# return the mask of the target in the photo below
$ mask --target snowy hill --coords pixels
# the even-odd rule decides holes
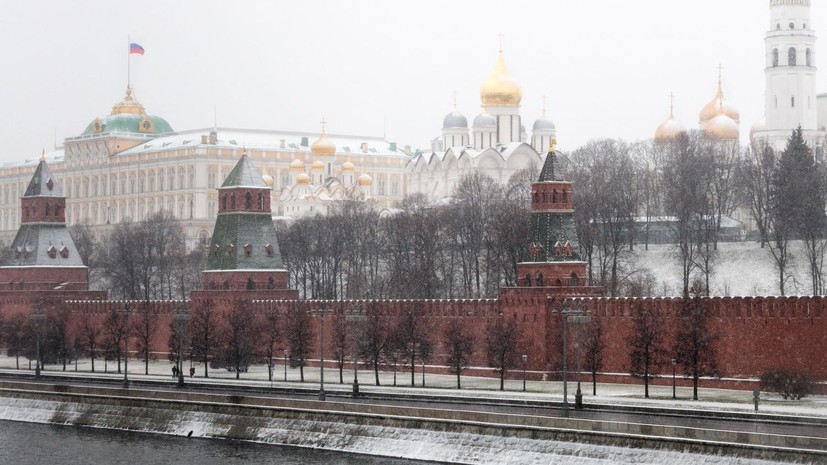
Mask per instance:
[[[715,261],[711,281],[711,294],[719,296],[736,296],[779,295],[778,274],[768,248],[763,249],[756,242],[719,243],[718,255]],[[645,251],[642,246],[636,247],[634,252],[635,260],[633,268],[650,271],[658,281],[656,289],[658,295],[679,295],[682,285],[680,268],[674,245],[650,245],[649,250]],[[786,285],[786,295],[811,294],[810,281],[804,244],[800,241],[792,241],[789,248],[794,258],[790,272],[791,276]]]

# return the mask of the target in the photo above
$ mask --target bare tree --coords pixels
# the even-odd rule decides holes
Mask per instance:
[[[446,363],[456,375],[457,379],[457,389],[461,389],[461,373],[469,364],[474,348],[474,340],[473,336],[464,325],[461,318],[455,316],[448,324],[443,335],[443,343],[447,351]]]
[[[389,346],[390,338],[389,330],[384,317],[376,306],[368,306],[365,313],[366,317],[358,323],[361,325],[357,332],[362,336],[359,342],[358,351],[361,359],[374,370],[375,378],[375,384],[380,386],[379,374],[379,370],[384,360],[386,350]]]
[[[92,315],[85,313],[82,318],[80,330],[83,350],[91,358],[91,371],[95,373],[95,361],[98,357],[100,350],[100,345],[101,327],[96,323],[98,322],[92,320]]]
[[[114,358],[117,362],[117,372],[121,374],[121,358],[127,356],[122,351],[122,345],[124,341],[128,336],[126,332],[126,315],[120,309],[112,308],[106,315],[103,325],[103,330],[106,352],[110,359]]]
[[[266,359],[268,367],[268,380],[273,381],[273,371],[272,371],[274,360],[277,356],[276,352],[278,343],[281,339],[280,321],[278,313],[273,311],[267,311],[259,321],[262,326],[260,331],[264,349],[263,354]]]
[[[661,320],[649,310],[637,305],[634,310],[632,334],[628,337],[626,341],[630,348],[630,371],[632,375],[643,379],[645,388],[645,398],[649,398],[649,382],[654,377],[653,369],[661,364],[664,352],[663,346],[663,334]]]
[[[430,351],[431,340],[430,333],[430,328],[426,320],[420,317],[421,309],[414,308],[407,311],[401,315],[396,326],[393,331],[392,349],[400,354],[410,368],[411,374],[411,387],[415,386],[415,379],[416,361],[426,356]]]
[[[157,330],[157,321],[156,317],[151,310],[147,302],[139,306],[138,310],[134,313],[136,322],[133,325],[137,337],[136,346],[136,350],[141,356],[145,365],[145,374],[148,375],[149,360],[154,359],[153,352],[153,342],[154,336]]]
[[[693,400],[698,400],[698,385],[700,377],[709,376],[719,376],[716,354],[714,344],[719,338],[718,333],[711,330],[709,326],[708,302],[696,295],[689,299],[684,299],[684,303],[673,350],[675,355],[675,361],[684,368],[685,374],[693,380]]]
[[[192,343],[193,357],[201,361],[204,366],[204,377],[209,378],[209,365],[215,355],[219,342],[219,327],[218,316],[214,309],[213,302],[207,300],[203,305],[195,306],[193,313],[191,322],[192,332]]]
[[[288,311],[286,318],[286,324],[288,337],[287,339],[290,350],[290,366],[293,368],[298,367],[300,370],[300,380],[304,383],[304,367],[307,366],[307,359],[313,351],[313,343],[315,339],[315,332],[312,325],[312,319],[309,310],[302,305],[298,304],[294,304]]]
[[[333,352],[339,372],[340,384],[344,384],[344,377],[343,373],[346,360],[351,346],[350,342],[351,336],[348,331],[348,324],[345,313],[343,309],[338,309],[333,313],[332,324],[332,339],[331,343],[333,347]]]
[[[229,371],[235,372],[235,378],[239,380],[241,371],[246,372],[248,368],[254,361],[257,354],[256,349],[259,345],[260,332],[258,331],[254,319],[254,315],[250,310],[248,301],[238,300],[230,312],[222,314],[225,321],[222,339],[221,357],[224,365]]]
[[[593,388],[593,395],[596,396],[596,384],[597,374],[602,370],[604,362],[604,353],[606,346],[603,330],[603,324],[601,319],[596,316],[592,316],[591,321],[585,329],[583,346],[584,350],[584,359],[587,370],[591,373]]]
[[[518,363],[521,335],[515,319],[509,319],[506,323],[505,315],[488,322],[486,329],[486,346],[488,365],[500,372],[500,390],[504,390],[504,381],[507,371],[513,367]]]
[[[5,339],[7,343],[7,355],[15,357],[16,369],[20,369],[19,362],[19,358],[25,346],[26,325],[26,318],[24,314],[17,314],[9,318],[8,318],[4,325]]]

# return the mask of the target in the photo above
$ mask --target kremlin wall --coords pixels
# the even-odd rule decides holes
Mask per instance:
[[[29,315],[38,307],[68,322],[70,338],[80,333],[82,325],[102,325],[107,314],[129,308],[133,316],[144,315],[157,321],[151,344],[155,352],[166,353],[173,314],[180,311],[194,315],[209,309],[219,316],[240,307],[260,318],[275,312],[283,322],[288,314],[303,309],[311,312],[316,335],[320,327],[320,308],[330,315],[343,312],[346,320],[376,314],[388,328],[409,312],[419,312],[419,323],[427,327],[434,343],[427,371],[447,373],[442,336],[447,323],[458,317],[475,339],[475,351],[466,374],[496,376],[485,358],[486,327],[497,319],[514,320],[521,333],[520,353],[528,355],[527,369],[530,379],[559,379],[562,363],[562,311],[578,307],[602,323],[606,348],[600,380],[610,382],[636,382],[629,373],[629,347],[625,340],[633,333],[632,315],[639,307],[651,310],[662,323],[665,348],[672,345],[684,300],[667,298],[604,298],[602,289],[588,284],[586,263],[579,259],[573,221],[574,186],[555,174],[556,155],[552,146],[537,182],[532,185],[531,244],[524,262],[518,265],[521,287],[502,288],[498,299],[475,300],[358,300],[322,301],[298,299],[298,291],[287,289],[287,280],[267,202],[259,194],[268,188],[245,153],[219,190],[219,210],[201,290],[193,291],[189,301],[109,301],[105,292],[86,290],[86,269],[77,259],[77,250],[59,213],[52,206],[66,201],[45,160],[41,160],[21,203],[50,212],[48,222],[38,213],[22,217],[20,230],[0,267],[0,311],[6,319],[16,314]],[[827,298],[819,297],[700,298],[710,311],[709,328],[720,336],[715,345],[722,379],[702,380],[701,387],[755,388],[755,378],[768,370],[782,367],[810,374],[818,380],[827,381],[827,364],[822,363],[827,349]],[[575,372],[577,325],[569,324],[569,373]],[[326,354],[333,354],[333,323],[325,325]],[[671,383],[671,365],[667,363],[655,368],[664,378],[653,382]],[[130,334],[130,357],[136,357],[136,333]],[[522,377],[520,365],[508,377]],[[315,353],[309,362],[319,364]]]

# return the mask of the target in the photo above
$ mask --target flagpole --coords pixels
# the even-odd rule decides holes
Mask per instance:
[[[132,36],[128,35],[128,48],[127,46],[128,54],[128,88],[131,88],[131,37]]]

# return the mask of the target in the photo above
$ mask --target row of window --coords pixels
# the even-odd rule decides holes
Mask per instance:
[[[788,50],[788,57],[787,66],[797,66],[797,51],[795,47],[790,47]],[[772,50],[772,67],[779,67],[779,51],[777,48]],[[805,51],[805,60],[806,66],[812,66],[812,56],[811,51],[808,47]]]

